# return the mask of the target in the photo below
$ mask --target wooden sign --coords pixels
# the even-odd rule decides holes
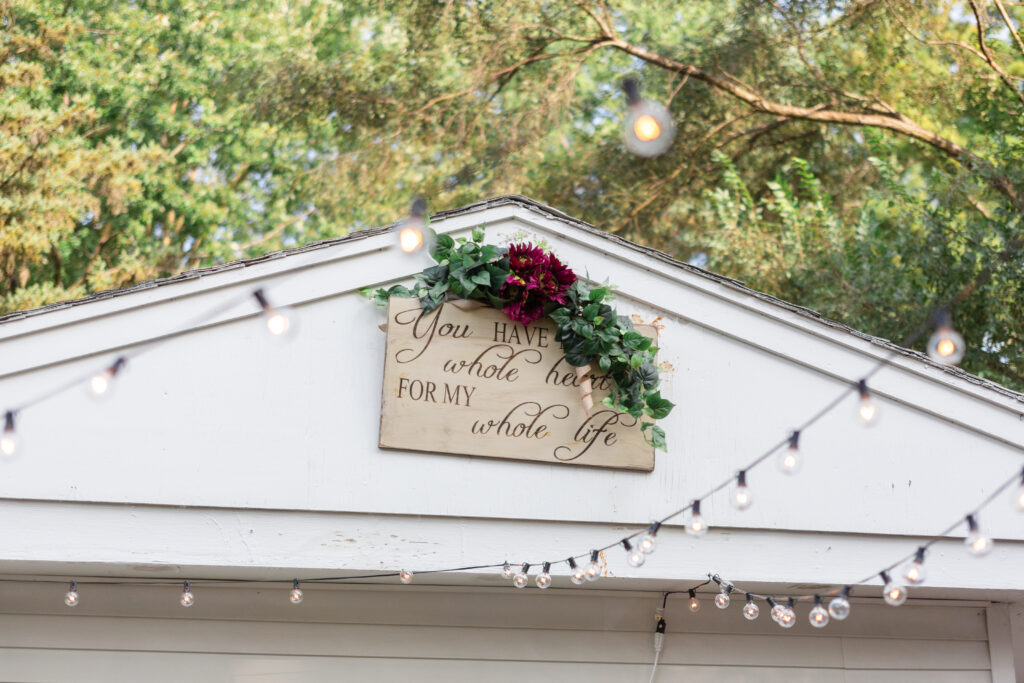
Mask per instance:
[[[595,368],[592,378],[595,405],[588,416],[582,405],[575,368],[566,362],[560,342],[555,341],[556,324],[546,317],[528,326],[511,322],[502,311],[488,307],[472,308],[476,302],[449,302],[423,316],[417,299],[396,297],[389,301],[381,422],[379,446],[386,448],[649,471],[654,468],[654,452],[641,433],[639,421],[627,414],[607,409],[600,401],[607,395],[611,380]],[[656,339],[655,327],[637,326],[638,331]]]

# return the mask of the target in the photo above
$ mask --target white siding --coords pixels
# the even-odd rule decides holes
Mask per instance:
[[[178,606],[176,587],[82,586],[82,604],[72,611],[61,604],[61,584],[0,584],[0,679],[7,681],[67,681],[115,683],[121,681],[488,681],[521,683],[525,678],[544,676],[563,681],[647,681],[652,652],[653,612],[661,597],[650,593],[591,590],[481,589],[420,586],[305,586],[306,599],[299,607],[287,604],[287,587],[196,586],[196,606],[188,610]],[[855,603],[851,618],[818,631],[801,621],[791,631],[781,631],[764,613],[755,623],[742,619],[739,599],[727,610],[716,610],[708,599],[699,613],[689,613],[684,600],[674,595],[667,610],[668,632],[657,681],[786,681],[988,683],[991,679],[985,605],[970,603],[911,603],[897,610],[877,603]]]

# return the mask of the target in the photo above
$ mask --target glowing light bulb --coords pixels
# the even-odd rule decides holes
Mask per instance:
[[[582,585],[587,579],[586,571],[577,565],[574,558],[570,557],[567,561],[571,570],[570,577],[571,582],[576,585]]]
[[[110,395],[114,380],[118,374],[123,368],[126,362],[125,358],[119,357],[110,366],[91,378],[89,382],[89,389],[92,396],[96,398],[101,398]]]
[[[755,603],[752,595],[748,593],[746,596],[746,602],[743,608],[743,616],[748,620],[754,620],[758,618],[759,614],[759,606]]]
[[[823,607],[821,597],[815,594],[814,599],[814,605],[810,611],[808,617],[810,623],[813,627],[820,628],[824,628],[828,623],[830,618],[828,611]]]
[[[690,611],[695,613],[699,611],[701,607],[701,602],[696,596],[695,589],[689,589],[689,597],[688,606]]]
[[[195,601],[194,595],[190,589],[190,581],[185,581],[183,585],[183,591],[180,597],[180,604],[184,607],[190,607],[194,605]]]
[[[707,533],[708,527],[701,514],[700,505],[700,500],[694,500],[691,506],[691,516],[685,528],[687,533],[698,538],[702,537]]]
[[[858,385],[858,389],[860,397],[857,410],[858,417],[865,426],[872,426],[877,423],[878,413],[877,408],[871,397],[866,384],[866,380],[860,379]]]
[[[925,582],[926,575],[926,571],[923,564],[925,549],[924,547],[919,547],[916,552],[914,559],[904,567],[903,577],[910,585],[919,585]]]
[[[298,604],[302,602],[304,596],[299,583],[298,579],[294,579],[292,588],[289,594],[289,599],[292,604]]]
[[[426,227],[426,201],[422,198],[417,198],[413,203],[409,217],[403,224],[399,232],[399,246],[404,253],[411,253],[418,251],[424,244],[424,231]]]
[[[715,596],[714,601],[715,606],[720,609],[726,609],[729,605],[731,601],[731,597],[730,594],[733,589],[731,585],[725,584],[722,588],[720,592]]]
[[[780,471],[787,474],[795,474],[800,471],[802,464],[802,459],[799,452],[799,431],[794,431],[790,437],[788,447],[780,453],[777,462]]]
[[[882,571],[879,575],[884,583],[883,592],[884,601],[893,606],[900,606],[907,600],[907,593],[904,587],[894,582],[891,578],[887,571]]]
[[[1012,499],[1013,509],[1019,512],[1024,512],[1024,470],[1022,470],[1020,484],[1014,492],[1014,495]]]
[[[0,455],[5,460],[12,460],[21,453],[21,448],[20,439],[15,430],[15,424],[14,411],[6,411],[5,413],[3,430],[0,434]]]
[[[647,158],[658,156],[666,151],[670,147],[675,134],[675,127],[670,114],[664,106],[656,102],[642,99],[639,92],[639,87],[635,80],[627,79],[623,84],[623,88],[627,95],[629,105],[623,128],[624,144],[631,153]]]
[[[402,569],[399,574],[400,581],[404,584],[408,584],[412,582],[413,578],[413,572],[409,571],[405,569]]]
[[[638,567],[644,564],[645,560],[645,556],[638,548],[634,548],[630,543],[628,539],[623,539],[622,544],[626,551],[627,555],[627,562],[634,567]]]
[[[794,602],[793,598],[789,598],[786,605],[783,609],[777,621],[780,626],[784,628],[792,628],[796,622],[796,616],[794,608],[793,609]]]
[[[591,554],[591,561],[586,570],[585,571],[586,580],[592,582],[597,580],[600,576],[600,567],[598,561],[599,557],[599,553],[597,550],[593,550]]]
[[[964,339],[952,326],[952,317],[949,309],[944,309],[937,312],[936,319],[937,324],[935,332],[931,336],[926,347],[929,357],[935,361],[947,365],[957,365],[962,359],[966,350],[966,344]]]
[[[502,576],[506,579],[512,579],[515,573],[512,566],[507,562],[505,562],[502,568]]]
[[[271,306],[263,290],[259,288],[252,293],[262,310],[264,323],[269,333],[275,337],[281,338],[290,337],[290,333],[294,334],[294,324],[289,314],[291,309],[276,308]]]
[[[739,510],[745,510],[751,506],[752,498],[746,483],[746,471],[740,471],[737,475],[736,484],[731,501],[733,507]]]
[[[64,602],[68,607],[76,607],[79,603],[79,593],[78,593],[76,581],[70,581],[69,590],[65,593]]]
[[[994,542],[982,533],[973,514],[969,514],[966,518],[968,525],[969,531],[965,539],[965,543],[968,547],[970,554],[977,557],[981,557],[986,555],[991,552]]]
[[[832,618],[839,620],[844,620],[850,615],[850,604],[848,598],[850,587],[846,586],[841,591],[839,596],[831,600],[828,607],[828,611]]]
[[[767,601],[771,607],[770,614],[771,618],[775,621],[778,622],[784,613],[786,607],[778,603],[771,597],[767,597]]]
[[[552,584],[552,578],[549,572],[550,568],[550,562],[544,562],[541,575],[540,573],[536,578],[536,585],[541,589],[546,589]]]
[[[529,579],[528,572],[530,565],[527,563],[523,563],[520,568],[520,571],[513,576],[513,585],[518,588],[526,588]]]
[[[656,535],[660,528],[660,522],[653,522],[649,528],[648,533],[643,536],[638,543],[638,547],[641,552],[645,554],[649,554],[654,553],[656,541]]]

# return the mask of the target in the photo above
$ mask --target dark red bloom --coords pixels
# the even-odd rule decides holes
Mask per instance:
[[[554,256],[529,243],[511,245],[508,251],[510,267],[510,273],[501,290],[501,297],[511,301],[501,309],[514,321],[527,325],[542,317],[556,304],[566,304],[565,293],[578,277]]]

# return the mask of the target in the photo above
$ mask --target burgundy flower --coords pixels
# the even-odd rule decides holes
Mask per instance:
[[[503,310],[511,320],[527,325],[544,316],[554,305],[566,303],[565,293],[577,278],[575,274],[554,256],[529,243],[511,245],[508,252],[511,272],[501,290],[501,297],[510,300]]]

